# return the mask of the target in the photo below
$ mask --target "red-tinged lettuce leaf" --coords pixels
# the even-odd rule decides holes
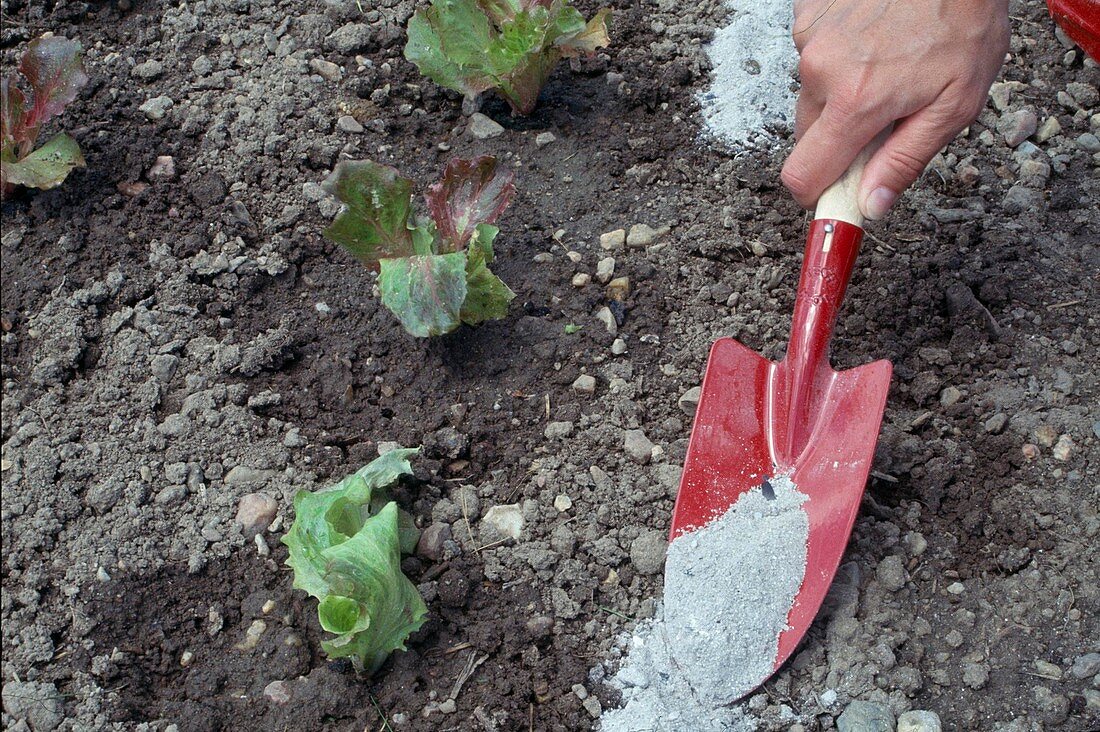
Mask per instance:
[[[383,259],[413,255],[417,251],[409,222],[411,211],[412,181],[401,176],[394,168],[369,161],[344,161],[339,163],[322,184],[323,188],[345,204],[346,208],[324,232],[326,237],[343,247],[363,262],[371,264]]]
[[[597,12],[595,16],[585,24],[581,30],[571,35],[562,35],[554,42],[566,58],[595,53],[596,49],[608,47],[610,41],[608,32],[611,9],[603,8]]]
[[[491,88],[495,82],[487,74],[483,66],[485,49],[489,47],[493,32],[489,19],[474,0],[434,0],[430,8],[414,13],[408,24],[408,39],[404,52],[405,57],[418,67],[421,73],[440,85],[471,96]]]
[[[89,80],[83,66],[81,44],[63,37],[52,36],[38,38],[30,42],[18,68],[31,85],[33,95],[32,104],[28,111],[25,126],[31,130],[39,127],[49,119],[61,113],[66,106],[75,99],[78,92]]]
[[[407,331],[416,337],[428,337],[449,332],[458,327],[463,303],[467,296],[465,252],[444,254],[421,255],[381,260],[379,283],[383,304],[394,313]]]
[[[14,158],[16,145],[24,136],[24,125],[26,98],[10,77],[5,77],[0,82],[0,137],[2,141],[4,156]]]
[[[0,176],[5,184],[21,185],[41,189],[49,189],[61,184],[74,167],[84,167],[85,163],[78,144],[69,136],[61,132],[44,145],[23,158],[8,160],[6,154],[0,162],[2,169]]]
[[[449,162],[440,181],[430,186],[425,196],[430,213],[435,222],[442,241],[440,251],[461,251],[465,249],[479,224],[494,222],[508,205],[515,193],[514,176],[511,172],[498,170],[497,160],[491,156],[482,156],[471,160],[455,158]]]
[[[499,319],[506,316],[509,304],[515,295],[505,283],[488,269],[488,263],[492,261],[493,255],[492,242],[498,232],[497,228],[488,224],[478,225],[468,251],[466,267],[467,293],[461,312],[461,320],[465,323],[473,325],[492,319]]]

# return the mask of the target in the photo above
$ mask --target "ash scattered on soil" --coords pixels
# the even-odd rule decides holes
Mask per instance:
[[[669,545],[666,561],[664,602],[655,619],[637,626],[620,669],[609,683],[623,691],[624,707],[604,712],[600,729],[604,732],[635,732],[679,728],[711,732],[739,732],[756,729],[741,709],[730,706],[771,675],[781,632],[787,628],[787,617],[804,575],[809,525],[802,503],[807,499],[786,476],[778,476],[769,481],[775,493],[769,498],[760,487],[744,494],[723,515],[698,530],[683,534]]]
[[[775,140],[778,135],[787,133],[793,125],[796,96],[794,92],[798,57],[791,35],[793,12],[789,0],[761,0],[757,2],[727,0],[730,16],[724,25],[716,31],[706,50],[714,65],[710,86],[699,95],[708,130],[721,142],[739,148],[749,144]]]

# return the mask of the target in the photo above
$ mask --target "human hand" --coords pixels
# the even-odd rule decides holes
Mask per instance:
[[[881,219],[904,189],[914,182],[934,156],[979,114],[1006,54],[1010,35],[1007,0],[795,0],[794,40],[801,55],[799,67],[802,83],[796,110],[796,145],[782,169],[782,180],[802,206],[811,207],[823,191],[844,172],[867,143],[893,122],[894,130],[865,167],[859,191],[859,204],[866,219]]]

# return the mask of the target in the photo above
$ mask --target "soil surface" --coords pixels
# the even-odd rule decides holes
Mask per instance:
[[[604,681],[617,662],[622,635],[655,611],[667,528],[694,409],[682,396],[699,382],[710,342],[729,334],[775,359],[783,352],[807,219],[778,183],[788,141],[767,149],[729,151],[702,138],[697,98],[709,79],[705,45],[727,14],[720,3],[614,2],[613,47],[596,58],[559,66],[531,118],[511,118],[503,102],[487,98],[481,110],[506,128],[497,138],[473,138],[457,96],[427,83],[401,55],[411,0],[298,2],[265,0],[2,2],[5,71],[29,38],[48,30],[83,42],[91,81],[61,120],[89,162],[55,191],[24,193],[3,205],[3,490],[2,649],[4,728],[158,730],[584,730],[619,697]],[[834,592],[796,657],[746,703],[762,730],[831,730],[842,712],[934,710],[948,729],[1082,732],[1100,727],[1100,448],[1097,316],[1100,222],[1098,68],[1057,39],[1041,1],[1013,2],[1013,53],[981,118],[951,144],[885,222],[871,226],[833,349],[842,368],[888,357],[896,368],[871,482]],[[317,185],[341,156],[391,163],[426,187],[452,155],[494,154],[516,171],[518,196],[501,220],[494,270],[518,293],[508,319],[428,342],[408,337],[377,299],[374,276],[319,235],[337,209]],[[293,493],[330,484],[369,461],[386,442],[426,447],[396,499],[445,540],[403,564],[430,604],[429,622],[370,680],[322,656],[314,604],[292,589],[280,537],[291,522]],[[277,517],[255,540],[234,520],[241,497],[259,491],[277,500]],[[525,521],[520,541],[503,543],[482,515],[499,504],[517,504]],[[609,289],[594,275],[606,256],[628,281]],[[609,251],[601,233],[648,225]],[[1013,148],[1009,142],[1034,113],[1038,131]]]

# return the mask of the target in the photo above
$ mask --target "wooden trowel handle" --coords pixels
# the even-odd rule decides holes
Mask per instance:
[[[864,220],[859,201],[859,188],[865,166],[872,155],[882,144],[892,130],[892,125],[877,136],[862,150],[842,176],[821,194],[816,207],[814,219],[831,219],[845,222],[862,228]]]

